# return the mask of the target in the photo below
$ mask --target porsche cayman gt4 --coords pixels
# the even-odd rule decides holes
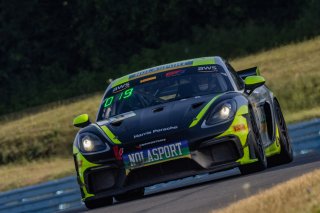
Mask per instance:
[[[102,99],[95,122],[91,123],[87,114],[83,114],[75,118],[73,122],[74,126],[81,128],[75,138],[73,149],[78,182],[80,186],[83,201],[89,209],[113,203],[113,198],[119,201],[144,196],[144,187],[163,182],[203,173],[210,173],[238,167],[242,173],[246,174],[263,170],[267,168],[268,164],[276,165],[292,161],[292,151],[286,125],[278,100],[265,85],[265,80],[259,73],[257,67],[236,72],[229,63],[220,57],[206,57],[162,65],[133,73],[117,79],[110,83]]]

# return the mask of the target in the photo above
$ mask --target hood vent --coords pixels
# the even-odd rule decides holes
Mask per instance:
[[[153,110],[154,113],[158,112],[163,111],[164,107],[162,106],[160,107],[158,107],[154,109]]]
[[[192,104],[192,108],[195,109],[199,107],[204,104],[204,101],[200,102],[199,102]]]

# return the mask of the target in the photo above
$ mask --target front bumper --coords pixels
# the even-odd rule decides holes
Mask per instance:
[[[108,197],[124,193],[131,190],[185,177],[204,173],[213,172],[234,168],[240,165],[236,160],[243,158],[245,153],[243,151],[243,143],[238,136],[224,136],[226,137],[217,138],[201,141],[195,150],[190,150],[191,157],[173,160],[157,164],[139,168],[128,171],[124,167],[121,161],[110,162],[106,165],[99,165],[86,169],[83,174],[83,179],[79,178],[79,183],[82,190],[82,197],[86,200],[96,199],[104,197]]]

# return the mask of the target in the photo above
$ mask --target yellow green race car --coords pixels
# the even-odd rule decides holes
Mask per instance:
[[[278,101],[271,91],[265,86],[265,80],[259,73],[258,68],[252,68],[236,72],[229,63],[220,57],[206,57],[162,65],[133,73],[117,79],[110,83],[102,99],[95,122],[91,123],[87,114],[80,115],[73,120],[74,126],[81,128],[74,139],[73,152],[77,177],[83,200],[88,208],[93,208],[105,205],[112,204],[114,198],[119,201],[144,195],[144,187],[163,182],[203,173],[209,173],[239,167],[240,171],[245,174],[266,169],[268,165],[274,165],[291,162],[293,158],[292,151],[285,121]]]

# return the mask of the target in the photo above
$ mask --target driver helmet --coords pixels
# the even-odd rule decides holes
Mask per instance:
[[[209,74],[211,75],[201,75],[197,76],[195,80],[196,80],[196,84],[198,89],[198,91],[202,92],[212,90],[218,86],[217,84],[217,80],[213,74]]]
[[[198,76],[197,76],[195,80],[196,80],[196,83],[198,90],[202,92],[205,91],[209,90],[209,79],[206,77],[208,76],[200,75]]]

